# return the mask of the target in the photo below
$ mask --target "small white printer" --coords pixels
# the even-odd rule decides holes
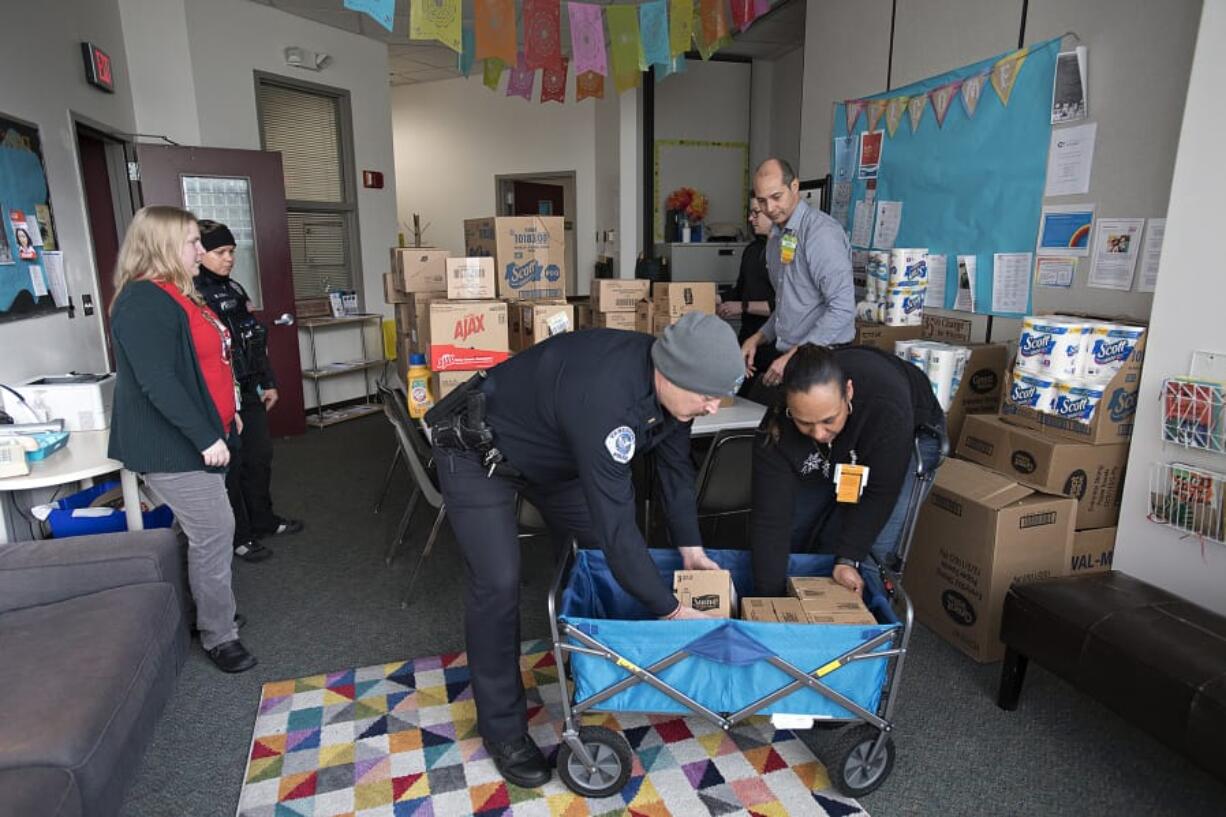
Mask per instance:
[[[62,418],[68,431],[94,431],[108,428],[113,404],[115,377],[114,373],[100,374],[74,374],[39,376],[12,388],[21,395],[25,402],[43,421]],[[6,400],[10,402],[16,399],[11,395],[6,395]]]

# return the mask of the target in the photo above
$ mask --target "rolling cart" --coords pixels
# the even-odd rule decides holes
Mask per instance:
[[[888,778],[895,760],[892,714],[913,624],[913,607],[900,581],[919,510],[935,476],[918,457],[920,435],[933,434],[941,440],[942,457],[949,448],[943,433],[923,428],[916,436],[917,469],[899,547],[881,571],[880,591],[867,581],[865,603],[878,621],[875,625],[839,624],[792,624],[730,620],[656,620],[614,581],[602,551],[578,549],[574,543],[560,560],[549,598],[549,618],[562,695],[563,732],[556,763],[560,778],[574,793],[591,798],[609,797],[625,785],[632,771],[631,746],[621,734],[602,726],[580,725],[581,716],[590,712],[697,715],[728,732],[751,715],[785,715],[839,730],[830,734],[821,758],[837,791],[854,798],[873,792]],[[712,550],[707,555],[730,572],[739,595],[753,587],[749,552]],[[831,575],[832,556],[792,554],[789,576]],[[651,550],[652,557],[666,582],[682,564],[676,550]]]

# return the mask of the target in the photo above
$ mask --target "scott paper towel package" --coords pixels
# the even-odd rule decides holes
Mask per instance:
[[[1028,407],[1041,412],[1050,412],[1055,401],[1057,391],[1055,379],[1043,375],[1035,374],[1019,368],[1014,368],[1009,396],[1010,401],[1018,405]]]
[[[889,288],[890,274],[890,251],[868,251],[866,266],[866,301],[875,302],[884,300],[886,293]]]
[[[925,288],[918,286],[910,287],[895,287],[888,290],[885,297],[885,307],[884,324],[894,326],[907,326],[922,325]]]
[[[896,356],[905,361],[909,361],[909,351],[913,346],[926,342],[918,339],[895,340],[894,352]]]
[[[878,301],[865,300],[857,303],[855,309],[856,320],[863,322],[879,324],[884,323],[885,306],[884,302]]]
[[[1018,343],[1017,365],[1026,371],[1058,378],[1075,378],[1082,374],[1086,353],[1086,338],[1089,325],[1086,321],[1055,315],[1043,316],[1029,316],[1023,319],[1023,327]]]
[[[895,354],[924,371],[928,377],[934,393],[943,410],[948,410],[959,387],[963,371],[972,353],[969,348],[952,345],[936,341],[916,340],[896,341]]]
[[[1064,418],[1088,424],[1104,393],[1103,385],[1080,379],[1057,380],[1055,397],[1050,412]]]
[[[913,248],[909,249],[894,249],[888,252],[889,264],[889,287],[910,286],[922,286],[926,287],[928,279],[927,259],[929,251],[925,248]]]
[[[1081,373],[1088,381],[1105,382],[1110,380],[1128,360],[1146,332],[1143,327],[1120,324],[1096,323],[1090,326],[1083,367]]]

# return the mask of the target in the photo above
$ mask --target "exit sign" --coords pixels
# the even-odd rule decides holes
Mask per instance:
[[[88,42],[82,42],[82,50],[85,66],[86,79],[92,85],[108,93],[114,93],[112,61],[109,55],[93,44]]]

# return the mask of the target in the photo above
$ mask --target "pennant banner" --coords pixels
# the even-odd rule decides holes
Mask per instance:
[[[724,0],[700,0],[699,13],[699,21],[695,26],[694,34],[699,53],[703,60],[708,60],[721,47],[730,41],[730,32],[727,19],[724,14]]]
[[[935,89],[929,93],[935,117],[938,123],[938,127],[943,127],[943,122],[949,107],[962,84],[956,81]]]
[[[344,0],[343,5],[346,9],[364,13],[391,33],[393,30],[394,22],[395,0]]]
[[[458,57],[458,68],[460,73],[465,77],[469,76],[475,59],[475,32],[471,27],[465,26],[462,33],[462,41],[463,47],[461,52]]]
[[[597,5],[571,2],[568,6],[568,13],[572,55],[576,76],[592,71],[602,76],[607,74],[607,55],[605,43],[603,9]]]
[[[693,22],[695,13],[693,0],[669,0],[670,8],[670,28],[669,32],[670,46],[670,53],[674,58],[679,57],[689,50],[693,39],[694,29]]]
[[[878,129],[878,124],[886,108],[887,101],[883,99],[875,99],[867,102],[866,107],[867,114],[868,131],[874,131]]]
[[[984,73],[965,78],[961,83],[960,93],[965,111],[969,119],[973,119],[980,99],[983,85],[988,74]]]
[[[461,29],[462,9],[461,0],[415,0],[410,5],[410,40],[436,40],[458,53],[462,53],[462,33]]]
[[[1022,49],[997,62],[992,68],[990,75],[992,85],[1003,105],[1007,106],[1012,90],[1027,54],[1027,49]]]
[[[506,96],[519,96],[530,101],[535,83],[535,70],[527,67],[522,53],[516,65],[512,68],[506,91]]]
[[[552,101],[564,104],[568,69],[568,61],[563,57],[560,68],[547,68],[542,70],[542,84],[540,96],[540,103]]]
[[[604,88],[605,76],[595,72],[585,72],[576,76],[576,101],[581,101],[587,98],[602,99],[604,95]]]
[[[562,59],[560,37],[560,0],[523,0],[522,13],[524,32],[524,65],[528,69],[559,67]]]
[[[483,82],[488,89],[496,91],[506,66],[501,58],[493,57],[484,60],[483,69]]]
[[[476,59],[486,59],[486,67],[489,68],[489,59],[496,58],[504,65],[513,64],[517,61],[517,33],[514,0],[474,0],[474,18],[476,29]]]
[[[652,0],[639,5],[639,21],[643,51],[646,64],[658,64],[669,65],[671,61],[669,33],[668,8],[666,0]]]
[[[927,95],[920,94],[910,98],[907,104],[907,109],[910,121],[911,131],[913,134],[918,128],[925,108],[928,100]]]
[[[731,0],[732,19],[733,25],[738,31],[745,31],[755,20],[769,9],[769,0]]]
[[[847,131],[848,135],[852,134],[866,103],[862,100],[847,100],[845,103],[845,108],[847,124]]]
[[[903,96],[889,99],[886,104],[886,110],[885,114],[887,133],[892,139],[900,123],[908,102],[908,97]]]
[[[686,59],[683,54],[682,56],[674,57],[667,63],[656,63],[653,67],[656,81],[664,79],[673,74],[680,74],[685,72],[686,66]]]
[[[611,5],[606,8],[606,18],[609,30],[611,50],[611,58],[616,90],[620,93],[639,86],[643,60],[638,21],[637,7],[632,5]]]

